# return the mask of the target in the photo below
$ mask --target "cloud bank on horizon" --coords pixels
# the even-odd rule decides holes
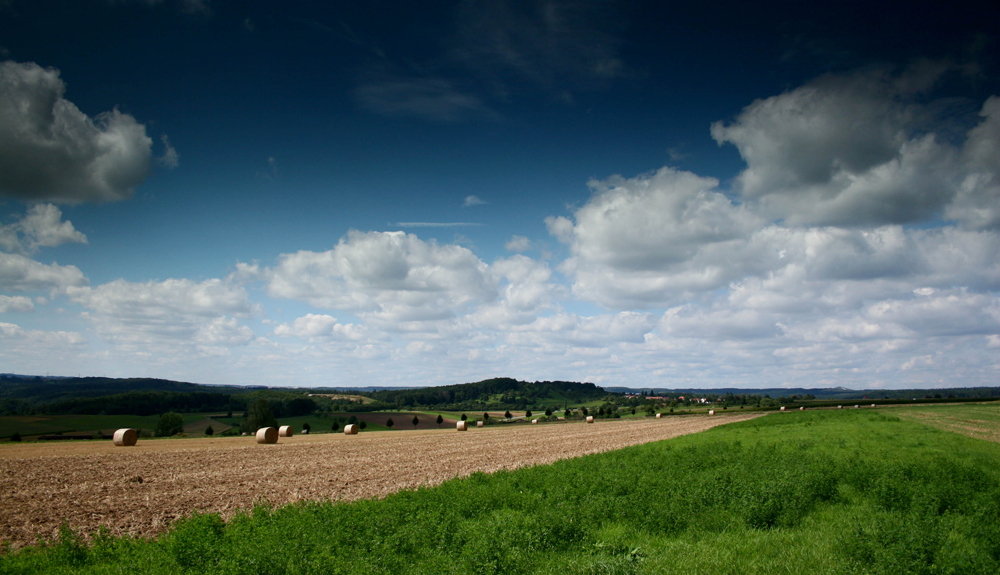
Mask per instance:
[[[85,216],[131,203],[157,169],[184,171],[171,140],[162,134],[162,156],[155,159],[148,124],[116,108],[89,117],[74,103],[60,70],[28,61],[0,63],[0,193],[21,209],[0,225],[0,359],[11,372],[163,377],[206,382],[282,385],[438,385],[498,376],[589,381],[604,385],[642,387],[938,387],[995,385],[1000,375],[1000,94],[975,100],[942,96],[951,84],[974,81],[975,71],[952,60],[911,58],[902,66],[869,65],[819,74],[789,88],[746,100],[702,128],[721,154],[738,153],[736,175],[660,164],[637,174],[605,174],[586,181],[589,193],[559,212],[537,213],[535,231],[472,220],[509,201],[490,192],[460,193],[450,200],[462,222],[407,220],[382,229],[347,226],[328,249],[311,242],[267,249],[212,273],[180,278],[165,262],[154,277],[93,282],[87,266],[116,269],[98,255],[115,236],[75,225],[62,211],[78,209]],[[572,106],[576,94],[598,91],[632,73],[615,31],[600,28],[583,8],[574,22],[512,12],[502,3],[481,13],[465,6],[442,55],[405,72],[386,61],[346,93],[360,113],[440,125],[504,125],[511,113],[502,102],[528,84],[555,105]],[[461,235],[442,241],[431,234],[459,228],[501,234],[490,248]],[[182,2],[185,16],[216,17],[207,2]],[[49,255],[74,246],[90,255],[58,263]],[[384,55],[344,24],[352,45]],[[438,78],[452,69],[476,82]],[[161,2],[140,2],[146,10],[162,9]]]

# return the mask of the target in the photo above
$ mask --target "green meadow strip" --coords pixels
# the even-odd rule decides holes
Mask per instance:
[[[330,574],[550,573],[555,574],[725,573],[1000,573],[1000,446],[901,420],[881,412],[848,410],[781,413],[713,429],[700,434],[515,471],[473,475],[435,487],[403,492],[378,501],[303,503],[272,510],[264,505],[225,522],[213,514],[187,518],[155,541],[96,536],[89,546],[67,529],[58,540],[0,557],[0,574],[121,573]]]

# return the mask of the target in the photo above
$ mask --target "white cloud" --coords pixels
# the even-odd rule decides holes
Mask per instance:
[[[883,69],[866,70],[847,75],[827,75],[788,92],[751,103],[731,124],[713,123],[710,133],[720,143],[734,143],[749,166],[738,177],[739,190],[746,199],[757,200],[767,216],[793,224],[873,225],[919,221],[940,213],[956,193],[959,173],[955,150],[938,142],[933,133],[921,135],[926,112],[914,103],[913,96],[933,83],[946,67],[925,65],[896,77]]]
[[[361,327],[354,324],[339,324],[336,318],[325,314],[309,314],[295,319],[292,323],[279,324],[274,330],[275,335],[283,337],[294,337],[314,339],[327,339],[358,340],[364,338],[365,330]]]
[[[531,241],[526,237],[517,235],[513,235],[509,241],[505,243],[505,249],[508,251],[520,253],[529,250],[531,247]]]
[[[56,69],[43,69],[35,63],[0,62],[0,195],[32,201],[49,201],[73,203],[85,201],[114,201],[128,198],[149,173],[152,141],[146,134],[145,127],[129,115],[114,109],[90,119],[71,102],[63,98],[65,86]]]
[[[26,312],[34,310],[34,304],[31,299],[23,296],[10,296],[0,295],[0,313],[13,312]]]
[[[55,263],[48,265],[43,264],[18,254],[9,254],[0,252],[0,289],[7,290],[28,291],[47,290],[51,289],[61,290],[71,286],[83,286],[87,284],[87,280],[79,269],[71,265],[61,266]]]
[[[992,96],[983,104],[980,114],[984,119],[970,131],[962,155],[967,174],[962,182],[955,202],[949,206],[946,213],[947,217],[964,223],[970,227],[995,229],[1000,228],[1000,97]]]
[[[40,247],[53,247],[66,243],[88,243],[85,235],[75,229],[70,221],[62,221],[62,212],[55,206],[51,204],[37,204],[30,207],[27,214],[20,220],[14,223],[6,225],[0,225],[0,247],[7,251],[25,254],[31,254],[37,252]]]
[[[465,198],[463,203],[463,207],[468,207],[478,205],[484,205],[488,203],[474,195],[470,195]]]
[[[331,250],[324,252],[303,251],[280,256],[275,267],[267,271],[267,291],[272,297],[301,300],[320,308],[353,311],[369,318],[392,322],[444,319],[483,301],[495,299],[495,286],[491,285],[486,266],[468,249],[453,245],[440,245],[433,241],[425,242],[413,235],[400,232],[363,232],[352,231]]]
[[[164,281],[136,283],[117,280],[94,288],[84,287],[71,287],[66,289],[69,299],[91,310],[84,315],[93,322],[99,335],[111,342],[130,345],[142,344],[165,347],[190,344],[194,342],[212,345],[244,345],[254,338],[252,331],[228,316],[249,317],[259,312],[259,306],[251,302],[244,287],[216,279],[211,279],[198,283],[185,279],[169,279]]]
[[[374,80],[355,88],[354,95],[359,105],[377,114],[394,117],[409,116],[443,122],[454,122],[472,119],[496,120],[500,116],[478,97],[464,92],[453,85],[450,81],[439,78],[413,78],[392,77]]]
[[[176,150],[171,144],[167,135],[161,135],[161,141],[164,147],[164,151],[162,156],[158,158],[158,162],[169,169],[176,169],[179,165],[179,155]]]

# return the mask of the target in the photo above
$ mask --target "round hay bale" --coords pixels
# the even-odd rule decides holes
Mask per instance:
[[[710,415],[710,416],[715,414],[715,410],[709,410],[708,415]]]
[[[594,417],[592,416],[587,416],[586,421],[589,424],[594,423]]]
[[[837,408],[838,409],[842,409],[843,407],[842,405],[838,405]]]
[[[871,404],[871,407],[874,408],[876,407],[876,404]]]
[[[800,411],[804,411],[805,409],[805,407],[803,406],[799,408]]]
[[[655,416],[656,419],[662,418],[662,414],[660,413],[656,413]]]
[[[349,424],[344,427],[344,435],[353,435],[358,434],[359,428],[357,424]]]
[[[858,409],[860,406],[856,404],[854,407],[856,408],[854,409]]]
[[[484,422],[480,420],[476,422],[478,428],[482,428],[484,426]]]
[[[463,420],[464,421],[458,421],[456,425],[457,432],[458,431],[467,431],[468,429],[468,422]]]
[[[278,430],[272,427],[265,427],[257,430],[256,435],[256,442],[259,444],[275,444],[278,440]]]
[[[282,426],[278,428],[279,437],[292,437],[294,432],[292,426]]]
[[[113,439],[114,446],[134,446],[137,442],[137,433],[134,429],[128,428],[122,428],[114,432]]]
[[[785,406],[781,406],[780,409],[780,411],[786,411],[786,407]]]

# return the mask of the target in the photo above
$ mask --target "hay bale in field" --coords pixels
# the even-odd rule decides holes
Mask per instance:
[[[837,408],[838,409],[842,409],[843,407],[842,405],[838,405]]]
[[[874,408],[876,407],[876,404],[871,404],[871,407]]]
[[[586,421],[588,423],[594,423],[594,417],[592,416],[587,416]]]
[[[854,409],[858,409],[860,406],[856,404],[854,407],[856,408]]]
[[[468,422],[463,420],[464,421],[458,421],[456,425],[457,432],[458,431],[467,431],[468,427]]]
[[[358,434],[359,428],[357,424],[349,424],[344,427],[344,435],[353,435]]]
[[[479,419],[476,423],[478,428],[482,428],[484,426],[484,422],[480,420]]]
[[[655,418],[662,418],[662,414],[660,413],[656,413],[655,416]]]
[[[538,419],[532,419],[531,422],[532,424],[536,424],[538,423]]]
[[[116,431],[113,436],[113,443],[117,446],[133,446],[136,444],[138,436],[136,430],[129,428],[123,428]]]
[[[781,406],[780,409],[780,411],[786,411],[786,407],[785,406]]]
[[[257,430],[256,435],[256,442],[259,444],[275,444],[278,440],[278,430],[272,427],[264,427]]]
[[[279,437],[293,437],[293,426],[282,426],[278,429]]]
[[[805,409],[805,407],[803,406],[799,408],[800,411],[804,411]]]
[[[709,410],[708,415],[710,415],[710,416],[715,414],[715,410]]]

